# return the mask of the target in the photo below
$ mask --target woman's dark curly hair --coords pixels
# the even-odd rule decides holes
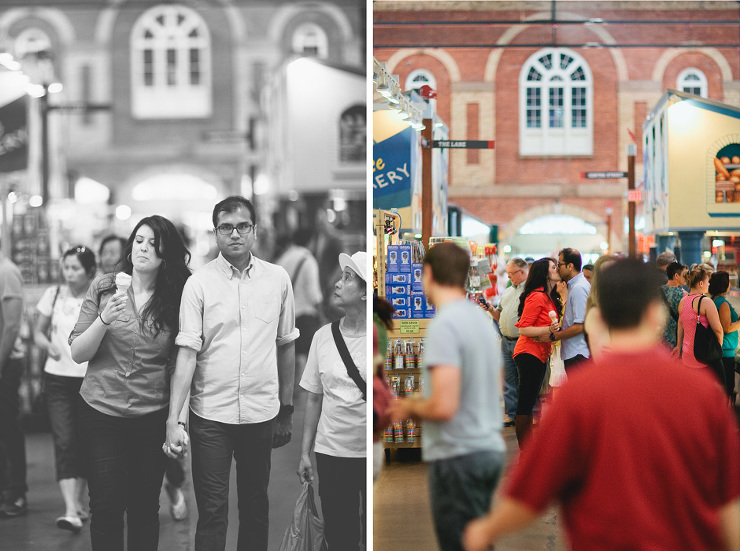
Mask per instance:
[[[131,256],[134,240],[141,226],[148,226],[154,234],[155,255],[163,260],[157,274],[153,295],[142,312],[141,318],[142,330],[150,324],[156,337],[164,327],[174,330],[178,327],[179,311],[183,287],[191,272],[188,266],[191,256],[175,226],[167,219],[157,214],[142,219],[136,226],[126,242],[122,259],[119,265],[122,272],[131,275],[133,270]],[[111,274],[111,285],[103,292],[115,292],[115,274]]]
[[[550,264],[551,262],[557,266],[558,262],[552,258],[544,257],[533,262],[529,269],[527,280],[524,284],[524,288],[519,300],[518,315],[522,315],[526,298],[537,289],[542,288],[547,292]],[[562,317],[563,309],[557,287],[553,286],[552,290],[550,291],[549,295],[556,307],[559,317]]]

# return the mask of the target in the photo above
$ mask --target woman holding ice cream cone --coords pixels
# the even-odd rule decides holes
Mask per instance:
[[[177,333],[180,300],[184,284],[190,274],[188,264],[190,256],[175,226],[165,218],[155,215],[140,220],[128,239],[120,273],[106,274],[93,281],[83,304],[79,318],[69,340],[75,362],[88,362],[88,369],[81,387],[81,424],[85,433],[84,444],[91,503],[91,542],[94,551],[123,550],[124,511],[126,516],[128,550],[151,551],[157,549],[159,534],[158,501],[167,458],[162,452],[169,401],[169,384],[176,357],[175,337]]]

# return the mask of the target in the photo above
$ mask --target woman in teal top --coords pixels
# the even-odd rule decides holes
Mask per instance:
[[[719,315],[721,324],[725,333],[722,346],[723,352],[723,362],[725,374],[726,390],[734,404],[735,396],[735,350],[738,344],[738,329],[740,329],[740,322],[738,314],[725,297],[729,289],[729,272],[719,271],[712,274],[709,284],[709,293],[716,305]]]

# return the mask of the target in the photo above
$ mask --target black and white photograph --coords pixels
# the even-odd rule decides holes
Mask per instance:
[[[367,4],[362,0],[1,0],[0,11],[0,550],[244,550],[275,551],[366,548],[367,346],[369,256],[367,250]]]

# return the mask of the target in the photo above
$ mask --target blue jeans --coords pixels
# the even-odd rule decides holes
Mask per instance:
[[[269,508],[268,487],[271,465],[272,438],[274,420],[252,424],[227,424],[202,418],[190,411],[190,421],[193,483],[199,515],[195,538],[195,551],[221,551],[225,550],[228,519],[229,484],[232,456],[236,461],[239,524],[237,551],[267,551],[269,520]]]
[[[84,478],[83,456],[80,447],[81,431],[79,425],[79,410],[80,406],[79,391],[84,377],[66,377],[45,373],[45,393],[54,445],[56,474],[56,479],[61,480],[73,478]]]
[[[490,508],[494,492],[503,471],[505,456],[504,452],[484,451],[431,462],[429,466],[429,480],[432,512],[437,539],[441,551],[463,551],[461,539],[464,528],[468,522],[486,513]]]
[[[20,424],[20,406],[19,391],[21,378],[25,363],[25,359],[10,359],[2,369],[0,376],[0,489],[8,499],[14,499],[20,496],[24,496],[28,489],[26,482],[27,468],[25,446],[25,437]]]
[[[504,394],[505,414],[512,420],[515,418],[518,400],[519,386],[519,377],[517,367],[512,355],[518,339],[512,339],[502,336],[501,345],[504,367]]]
[[[127,520],[127,546],[130,551],[157,551],[159,537],[159,496],[166,464],[166,457],[161,449],[165,438],[167,409],[138,417],[129,418],[109,416],[94,409],[80,397],[80,423],[82,430],[90,497],[91,517],[91,542],[93,551],[122,551],[124,540],[124,512]]]
[[[345,458],[316,453],[316,460],[322,511],[324,522],[324,532],[329,551],[351,551],[360,549],[360,542],[364,543],[366,502],[366,458]]]

